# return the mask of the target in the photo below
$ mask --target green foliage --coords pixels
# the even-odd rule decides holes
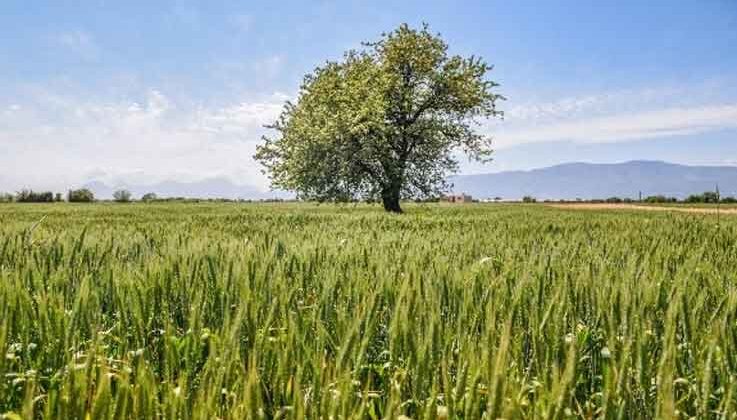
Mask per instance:
[[[158,196],[154,193],[153,192],[149,192],[149,193],[144,194],[141,199],[141,200],[145,202],[149,202],[158,200]]]
[[[113,193],[113,198],[115,202],[122,203],[128,203],[132,201],[132,194],[129,190],[121,189],[123,190],[118,190]]]
[[[14,201],[14,195],[13,195],[9,193],[0,193],[0,203],[10,203]]]
[[[386,210],[400,212],[399,198],[423,198],[439,196],[446,187],[446,174],[458,168],[452,152],[460,149],[476,160],[489,159],[491,140],[475,132],[474,127],[482,119],[499,115],[495,104],[502,97],[492,92],[497,84],[485,78],[491,67],[477,57],[464,58],[447,54],[448,46],[440,37],[429,32],[426,25],[419,31],[403,25],[376,42],[365,44],[365,50],[347,52],[342,62],[329,62],[304,78],[296,105],[289,102],[272,128],[278,132],[275,138],[265,137],[255,156],[266,168],[274,187],[295,191],[303,198],[322,201],[349,201],[359,199],[381,199]]]
[[[24,189],[16,193],[15,201],[19,203],[33,203],[54,202],[54,196],[52,192],[38,192],[31,190]]]
[[[650,212],[581,212],[538,206],[484,204],[463,206],[409,205],[400,219],[369,205],[242,204],[153,204],[145,205],[34,206],[6,205],[0,207],[0,407],[6,418],[169,418],[173,419],[310,418],[358,419],[495,418],[733,418],[737,410],[737,218],[725,215],[718,227],[714,217]]]
[[[655,196],[650,196],[646,197],[644,201],[648,203],[674,203],[678,201],[678,199],[674,197],[669,197],[662,195],[653,195]]]
[[[688,196],[685,201],[687,203],[716,203],[720,201],[719,193],[712,191],[707,191],[702,194],[692,195]]]
[[[94,195],[92,191],[86,188],[81,188],[83,189],[69,190],[67,196],[67,201],[71,203],[89,203],[94,201]]]
[[[530,196],[525,196],[522,198],[522,202],[527,203],[536,203],[537,201],[538,200],[534,197]]]

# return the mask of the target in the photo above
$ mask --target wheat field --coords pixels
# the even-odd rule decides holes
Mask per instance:
[[[98,204],[0,205],[0,418],[120,419],[124,418],[219,419],[264,418],[362,419],[631,418],[736,418],[737,408],[737,217],[695,214],[625,211],[586,212],[532,205],[411,205],[403,216],[390,215],[371,205],[137,203],[128,205]]]

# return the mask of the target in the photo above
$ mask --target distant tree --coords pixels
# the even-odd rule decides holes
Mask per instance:
[[[130,191],[123,189],[119,190],[118,190],[113,193],[113,198],[115,202],[122,203],[128,203],[132,201],[132,195]]]
[[[86,188],[81,188],[83,189],[69,190],[67,196],[67,201],[71,203],[88,203],[94,201],[94,195],[92,191]]]
[[[616,197],[616,196],[614,197],[610,197],[605,200],[608,203],[612,203],[616,204],[618,203],[622,203],[623,201],[620,197]]]
[[[15,201],[19,203],[28,203],[53,202],[54,197],[53,193],[48,191],[44,192],[36,192],[32,190],[26,190],[24,189],[17,193],[16,194]]]
[[[737,198],[730,196],[726,196],[728,197],[723,197],[721,200],[722,203],[731,204],[737,203]]]
[[[644,201],[648,203],[673,203],[678,201],[677,198],[673,197],[669,197],[662,195],[653,195],[655,196],[650,196],[646,197]]]
[[[439,196],[447,188],[446,175],[458,169],[454,151],[461,150],[473,159],[484,161],[491,157],[490,139],[474,130],[478,120],[499,115],[495,105],[502,97],[492,91],[498,84],[485,77],[492,67],[478,58],[449,55],[447,43],[424,26],[419,31],[404,24],[375,43],[366,43],[363,51],[348,51],[341,62],[329,62],[305,77],[296,104],[287,103],[278,120],[271,126],[278,134],[274,138],[264,137],[264,143],[258,147],[255,157],[267,170],[272,186],[298,192],[299,198],[322,201],[347,201],[358,198],[381,198],[385,211],[401,212],[400,198]]]
[[[712,191],[707,191],[702,194],[702,195],[704,199],[704,203],[717,203],[720,201],[719,194],[718,192]]]
[[[62,193],[57,193],[59,192],[55,193],[54,200],[56,202],[61,202],[63,201],[63,197]]]
[[[531,196],[524,196],[522,200],[525,203],[535,203],[537,202],[536,198],[535,198]]]
[[[714,191],[708,191],[701,194],[697,194],[691,195],[686,198],[685,202],[690,203],[715,203],[719,202],[719,194]]]
[[[141,201],[147,202],[154,201],[158,199],[158,197],[155,193],[151,192],[144,194],[141,199],[143,200]]]
[[[0,203],[10,203],[14,201],[14,197],[12,194],[8,193],[0,193]]]

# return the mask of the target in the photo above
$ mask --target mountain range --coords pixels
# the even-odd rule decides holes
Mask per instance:
[[[662,195],[684,198],[691,194],[714,191],[718,184],[723,196],[737,196],[737,166],[689,166],[656,161],[632,161],[615,164],[569,163],[539,169],[470,175],[460,175],[449,177],[454,192],[469,194],[478,199],[488,198],[519,199],[525,196],[532,196],[538,199],[598,199],[612,197],[635,198],[639,196]],[[84,187],[91,189],[97,198],[111,198],[115,190],[126,189],[132,192],[135,198],[152,191],[161,197],[256,199],[290,198],[291,194],[279,191],[265,192],[253,186],[239,185],[224,177],[218,177],[192,182],[166,181],[150,185],[135,185],[119,184],[112,186],[100,181],[89,181]]]
[[[471,194],[474,198],[489,198],[518,199],[524,196],[530,196],[540,199],[593,199],[613,197],[635,198],[639,196],[662,195],[684,198],[691,194],[713,191],[718,186],[723,196],[737,196],[737,166],[689,166],[656,161],[632,161],[615,164],[569,163],[545,168],[523,171],[510,171],[497,173],[455,176],[450,178],[454,192]]]

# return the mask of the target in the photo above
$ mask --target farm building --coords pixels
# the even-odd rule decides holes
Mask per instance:
[[[472,202],[472,198],[471,196],[464,193],[459,193],[461,194],[454,194],[448,195],[444,197],[444,201],[451,203],[470,203]]]

